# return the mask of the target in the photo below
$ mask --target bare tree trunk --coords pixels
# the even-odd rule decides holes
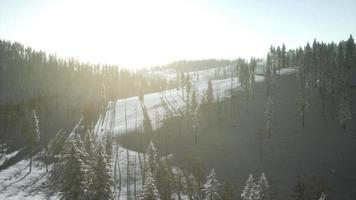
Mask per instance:
[[[130,179],[129,169],[130,165],[129,167],[129,152],[127,148],[126,151],[127,162],[126,171],[126,178],[127,194],[127,200],[130,200],[131,199],[130,188],[130,182],[129,177]],[[128,131],[127,126],[127,114],[126,99],[125,100],[125,133],[126,135]]]
[[[117,194],[117,173],[118,157],[118,147],[117,145],[116,152],[116,153],[114,165],[114,198],[116,198]]]
[[[127,148],[126,151],[127,160],[126,173],[126,177],[127,175],[126,179],[127,193],[127,200],[130,200],[131,199],[130,186],[130,181],[129,178],[130,180],[129,166],[130,168],[129,163],[129,152]]]
[[[29,169],[29,173],[31,173],[32,169],[32,162],[33,152],[33,148],[31,144],[30,146],[30,160]]]
[[[134,200],[138,199],[137,198],[137,194],[136,183],[137,180],[136,175],[136,157],[134,160],[133,172],[134,178],[133,176],[134,180]]]

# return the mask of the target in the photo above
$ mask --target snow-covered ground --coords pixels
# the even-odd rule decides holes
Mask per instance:
[[[52,200],[59,199],[58,194],[53,194],[49,195],[47,190],[48,184],[49,173],[46,172],[46,168],[42,162],[33,162],[32,170],[29,174],[29,160],[23,160],[18,162],[14,165],[4,170],[0,171],[0,199],[13,200],[25,199],[28,200],[49,199]]]
[[[11,153],[3,155],[4,156],[0,157],[0,166],[4,164],[7,160],[12,158],[18,154],[16,153],[19,153],[21,149],[16,151],[15,151]]]
[[[126,131],[126,127],[128,132],[133,131],[137,128],[140,129],[143,125],[143,121],[144,117],[138,96],[119,100],[115,103],[111,102],[108,107],[108,111],[105,115],[105,120],[101,115],[99,122],[96,126],[97,134],[101,135],[109,128],[112,111],[114,105],[115,107],[114,135],[124,134]],[[147,109],[151,122],[152,128],[154,129],[161,124],[161,120],[166,113],[162,103],[162,99],[171,105],[171,111],[184,109],[185,103],[183,99],[183,94],[181,89],[171,89],[163,92],[159,92],[147,94],[144,97],[144,103]],[[192,80],[192,88],[196,91],[197,99],[199,102],[208,86],[208,82],[209,78],[213,77],[216,69],[210,69],[208,70],[202,70],[191,74]],[[216,99],[217,93],[221,99],[222,98],[230,95],[231,81],[231,77],[226,79],[212,81],[215,97]],[[298,70],[292,68],[281,69],[281,75],[294,73]],[[233,88],[239,88],[240,84],[237,78],[235,76],[233,82]],[[263,76],[255,75],[255,82],[261,82],[265,79]],[[125,123],[125,106],[126,104],[127,122],[127,127]],[[199,73],[199,80],[194,74]]]

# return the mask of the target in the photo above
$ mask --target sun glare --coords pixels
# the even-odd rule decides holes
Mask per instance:
[[[29,27],[28,40],[24,43],[49,52],[55,52],[61,56],[76,56],[83,61],[106,63],[129,67],[140,67],[161,64],[182,59],[225,58],[233,58],[239,56],[249,56],[249,48],[255,49],[254,44],[246,44],[253,37],[253,33],[240,24],[238,29],[222,16],[215,13],[213,8],[207,6],[203,7],[199,4],[190,3],[182,1],[163,1],[159,0],[149,1],[112,1],[57,1],[50,3],[45,7],[41,7],[32,20],[37,21],[35,27]]]

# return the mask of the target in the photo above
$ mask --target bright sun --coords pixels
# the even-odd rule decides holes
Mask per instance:
[[[254,48],[254,44],[247,43],[253,36],[252,32],[240,25],[232,24],[221,15],[217,15],[213,8],[196,3],[189,3],[182,1],[166,1],[162,0],[140,1],[136,0],[126,1],[88,1],[84,0],[78,1],[67,1],[50,2],[46,7],[41,7],[31,20],[36,22],[34,26],[28,27],[28,40],[24,43],[51,52],[56,52],[61,56],[75,56],[84,61],[118,64],[122,66],[138,67],[162,64],[176,60],[183,59],[220,58],[234,58],[238,56],[245,56],[244,52]]]

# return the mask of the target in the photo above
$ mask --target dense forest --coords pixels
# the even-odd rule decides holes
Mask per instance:
[[[82,63],[73,58],[64,59],[41,51],[34,50],[29,47],[25,47],[19,43],[0,40],[0,138],[23,145],[26,139],[24,133],[29,129],[33,108],[37,111],[38,116],[43,125],[41,134],[48,135],[42,138],[52,138],[60,128],[68,128],[78,121],[82,113],[86,113],[86,116],[94,120],[98,113],[107,102],[138,95],[140,93],[149,93],[166,89],[173,86],[173,83],[160,76],[152,75],[139,71],[132,71],[112,65],[102,65],[98,64]]]

